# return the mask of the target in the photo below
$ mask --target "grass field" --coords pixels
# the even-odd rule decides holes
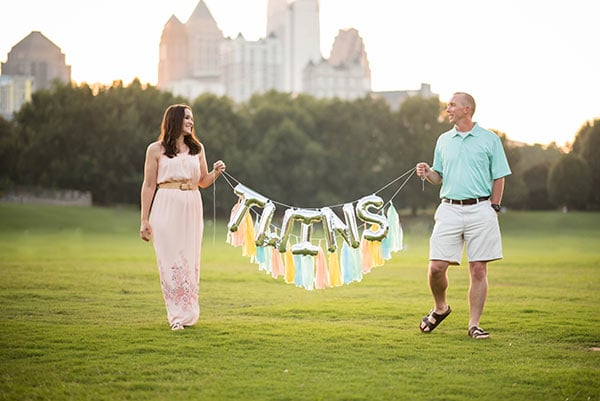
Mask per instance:
[[[406,250],[365,276],[361,282],[326,290],[308,291],[269,277],[225,241],[225,222],[218,222],[214,242],[212,225],[207,221],[202,259],[201,292],[201,317],[198,325],[178,333],[169,330],[152,247],[138,239],[138,211],[131,209],[75,208],[2,204],[0,208],[0,400],[476,400],[600,400],[600,213],[509,212],[501,216],[506,259],[490,265],[490,292],[481,325],[493,335],[488,341],[475,341],[466,336],[468,275],[464,267],[450,269],[449,301],[455,312],[431,335],[420,334],[418,324],[432,303],[426,281],[427,250],[430,218],[403,218]]]

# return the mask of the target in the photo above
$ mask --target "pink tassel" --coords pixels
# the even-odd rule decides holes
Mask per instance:
[[[243,225],[242,223],[238,228],[238,230],[234,232],[228,232],[227,241],[230,244],[235,247],[237,247],[242,246],[244,238]],[[233,207],[230,214],[230,218],[234,215],[236,211],[240,206],[240,202],[237,202]]]
[[[285,267],[284,265],[282,256],[280,252],[274,248],[272,247],[268,247],[271,251],[272,265],[272,277],[276,279],[277,278],[284,275],[285,273]]]
[[[316,272],[315,287],[318,289],[323,289],[331,287],[329,276],[327,268],[326,259],[323,250],[321,246],[319,246],[316,262]]]
[[[228,243],[235,247],[238,247],[243,245],[245,236],[244,228],[245,228],[244,224],[240,224],[237,231],[228,233]],[[234,205],[231,212],[232,216],[240,206],[240,202],[239,202]]]
[[[361,241],[360,247],[361,253],[361,269],[362,273],[366,273],[370,272],[371,268],[371,259],[370,250],[369,246],[368,241],[363,238]]]

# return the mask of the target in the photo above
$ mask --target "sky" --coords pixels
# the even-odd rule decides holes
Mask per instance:
[[[385,0],[320,0],[321,50],[325,59],[329,56],[334,39],[340,29],[356,28],[364,41],[372,73],[372,91],[420,89],[421,83],[428,83],[442,101],[447,101],[456,90],[470,92],[478,102],[475,119],[481,126],[506,133],[511,140],[545,145],[555,141],[560,146],[571,143],[582,124],[600,117],[600,32],[596,23],[600,12],[600,0],[506,0],[498,1],[464,0],[443,1]],[[119,79],[128,85],[136,76],[144,83],[156,84],[158,71],[158,50],[163,26],[173,14],[185,24],[199,0],[18,0],[0,5],[0,61],[5,62],[12,47],[34,30],[39,31],[58,46],[66,56],[66,63],[72,67],[72,79],[78,83],[110,83]],[[265,37],[267,0],[204,0],[225,36],[235,37],[241,32],[249,41]]]

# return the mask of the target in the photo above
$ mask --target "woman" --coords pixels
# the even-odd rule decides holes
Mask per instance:
[[[160,136],[157,141],[149,145],[147,149],[144,170],[144,179],[141,190],[141,219],[140,236],[145,241],[153,240],[160,276],[162,290],[166,306],[168,320],[172,330],[181,330],[196,323],[199,317],[198,293],[199,289],[200,256],[203,228],[203,209],[201,195],[197,187],[207,188],[225,171],[225,164],[220,160],[214,163],[212,172],[208,172],[204,148],[194,134],[194,121],[191,108],[187,105],[177,104],[167,107],[163,117]]]

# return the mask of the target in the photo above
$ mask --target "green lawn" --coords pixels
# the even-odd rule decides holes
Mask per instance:
[[[426,281],[429,217],[403,218],[406,250],[365,276],[361,282],[326,290],[309,291],[272,279],[225,242],[225,222],[218,222],[214,242],[212,223],[207,220],[202,258],[201,293],[201,316],[198,326],[174,333],[168,327],[152,246],[138,239],[138,211],[131,209],[75,208],[0,204],[0,400],[506,400],[600,400],[600,248],[600,213],[510,212],[501,216],[506,259],[490,265],[490,292],[481,325],[493,335],[488,341],[475,341],[466,336],[468,275],[464,267],[450,269],[449,301],[455,312],[431,335],[420,334],[418,324],[432,303]]]

